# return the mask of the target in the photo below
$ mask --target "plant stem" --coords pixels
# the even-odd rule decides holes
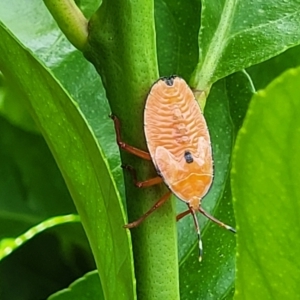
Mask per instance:
[[[44,2],[50,12],[56,21],[58,25],[62,31],[68,39],[77,49],[82,50],[87,42],[88,32],[88,22],[87,20],[79,8],[78,8],[73,0],[44,0]]]
[[[85,56],[93,63],[101,76],[113,114],[117,116],[121,124],[121,134],[124,142],[144,150],[147,150],[143,129],[143,113],[146,97],[152,85],[159,77],[157,61],[154,19],[154,7],[153,0],[134,0],[130,1],[118,0],[113,1],[103,0],[101,7],[91,19],[89,26],[89,43],[84,51]],[[156,299],[179,299],[179,295],[177,251],[177,234],[175,216],[175,207],[170,199],[159,209],[152,214],[137,228],[131,230],[133,245],[135,272],[137,280],[137,298],[145,300]],[[130,175],[125,172],[125,180],[128,214],[130,222],[136,220],[144,213],[166,192],[166,188],[162,185],[145,189],[139,189],[134,186]],[[157,176],[152,163],[121,151],[122,162],[136,168],[138,178],[145,179]]]

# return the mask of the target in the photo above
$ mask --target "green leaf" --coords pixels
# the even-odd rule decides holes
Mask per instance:
[[[0,122],[1,133],[0,138],[0,238],[16,237],[27,231],[33,226],[50,217],[63,214],[76,212],[73,202],[66,187],[60,172],[45,142],[41,136],[27,132],[13,126],[1,117]],[[47,231],[30,240],[17,251],[12,252],[5,260],[0,262],[1,299],[18,299],[23,300],[27,294],[28,299],[42,299],[54,292],[64,287],[78,277],[95,267],[92,255],[84,232],[81,223],[73,223],[66,226],[61,226]],[[14,281],[17,275],[18,281]],[[38,286],[34,283],[39,282]]]
[[[100,300],[105,299],[103,294],[101,290],[101,285],[99,279],[98,271],[96,270],[86,274],[86,275],[72,283],[68,288],[58,292],[49,297],[48,300]]]
[[[286,70],[290,68],[294,68],[300,65],[300,46],[296,46],[288,50],[281,54],[266,61],[257,65],[252,66],[246,70],[250,75],[257,90],[264,88],[273,80],[282,73]]]
[[[1,261],[0,266],[1,289],[0,293],[1,299],[12,299],[16,300],[33,299],[45,299],[53,293],[66,287],[72,282],[90,270],[96,269],[92,256],[86,254],[87,252],[83,247],[82,240],[86,237],[80,223],[69,223],[62,226],[52,228],[37,235],[29,241],[24,244],[10,255]],[[74,238],[78,238],[78,244]]]
[[[92,133],[77,105],[61,87],[49,72],[30,53],[14,40],[12,36],[2,24],[0,30],[0,50],[2,54],[0,58],[0,67],[6,79],[14,83],[23,92],[25,101],[32,115],[42,132],[58,163],[75,203],[91,245],[103,284],[103,291],[107,298],[134,298],[133,280],[127,280],[133,276],[129,235],[121,228],[124,223],[124,215],[120,201],[109,171],[107,162],[98,146]],[[21,75],[19,70],[24,70]]]
[[[200,21],[200,0],[194,0],[185,1],[181,0],[169,0],[167,1],[161,0],[154,1],[155,7],[155,22],[157,49],[158,60],[160,76],[169,76],[174,74],[178,75],[188,81],[198,60],[198,45],[197,40]]]
[[[73,202],[66,188],[62,177],[48,148],[43,139],[35,134],[29,133],[14,127],[1,117],[0,119],[0,126],[1,130],[0,141],[0,164],[1,168],[0,177],[0,238],[19,235],[31,227],[47,218],[57,215],[76,212]]]
[[[202,2],[202,9],[201,28],[199,34],[199,46],[200,56],[198,64],[191,80],[191,85],[199,90],[206,90],[214,82],[232,73],[263,61],[276,55],[291,47],[300,43],[300,33],[299,29],[300,7],[298,0],[283,1],[279,0],[253,1],[249,1],[227,0],[222,2],[215,0],[207,0]]]
[[[255,91],[252,81],[249,75],[246,71],[241,71],[231,75],[226,78],[226,88],[227,94],[229,101],[229,107],[232,124],[234,128],[234,133],[235,137],[241,127],[249,105],[249,103]]]
[[[300,124],[298,114],[300,107],[299,97],[300,68],[288,71],[273,81],[266,89],[261,91],[253,97],[243,126],[239,134],[234,154],[234,161],[232,173],[232,184],[235,200],[234,205],[238,227],[237,281],[235,299],[297,299],[299,295],[298,279],[300,275],[299,257],[300,253],[298,216],[300,195],[298,186],[300,175],[300,161],[299,157],[300,145]]]
[[[26,130],[34,132],[38,132],[38,130],[32,119],[24,106],[24,102],[18,101],[18,99],[22,98],[22,94],[13,86],[9,86],[9,83],[3,80],[3,86],[0,81],[0,88],[2,92],[0,96],[0,114],[8,119],[12,123],[18,126],[22,127]]]
[[[5,239],[0,240],[0,260],[12,253],[15,250],[31,239],[36,235],[40,233],[49,228],[66,223],[73,222],[79,222],[80,220],[78,216],[79,215],[67,215],[63,216],[60,216],[54,217],[44,221],[37,225],[31,228],[27,231],[21,235],[15,238],[9,237],[3,238]]]

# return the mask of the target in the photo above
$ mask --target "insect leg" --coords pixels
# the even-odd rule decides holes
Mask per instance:
[[[203,208],[199,207],[199,212],[201,213],[209,219],[217,224],[222,227],[234,233],[236,233],[236,230],[230,226],[227,225],[215,218],[206,212]]]
[[[146,160],[151,160],[150,154],[147,152],[134,147],[129,145],[122,141],[121,137],[120,128],[120,122],[118,118],[112,114],[109,117],[114,121],[114,125],[116,133],[116,138],[118,146],[122,149],[130,153]]]
[[[176,216],[176,221],[178,221],[187,215],[191,213],[191,212],[192,211],[189,210],[185,211],[181,213]]]
[[[128,165],[122,165],[121,167],[124,169],[128,170],[130,172],[134,182],[135,186],[136,186],[139,188],[144,188],[152,186],[160,183],[164,181],[163,180],[162,177],[158,176],[149,179],[144,181],[138,181],[136,171],[132,166]]]
[[[124,225],[125,228],[133,228],[137,226],[146,219],[149,215],[166,202],[171,195],[171,192],[169,192],[164,195],[155,203],[153,207],[152,207],[143,215],[137,220],[131,223]]]

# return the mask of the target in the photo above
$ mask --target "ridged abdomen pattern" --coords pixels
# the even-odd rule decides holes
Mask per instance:
[[[165,182],[174,193],[183,201],[189,202],[191,198],[196,197],[202,198],[208,190],[211,184],[213,173],[212,159],[210,139],[205,120],[196,101],[192,92],[183,79],[175,77],[172,85],[168,85],[163,79],[154,84],[147,99],[144,116],[145,133],[149,151],[156,167],[163,177]]]

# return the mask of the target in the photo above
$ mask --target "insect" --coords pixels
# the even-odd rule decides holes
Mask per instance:
[[[212,152],[209,133],[207,127],[206,122],[192,91],[187,84],[182,78],[175,76],[161,78],[153,85],[148,95],[144,111],[144,131],[148,147],[149,153],[131,146],[122,141],[120,130],[120,122],[116,116],[110,115],[114,122],[117,142],[120,148],[141,158],[152,161],[157,172],[158,176],[142,182],[137,180],[137,175],[135,169],[130,166],[123,166],[131,173],[136,186],[142,188],[147,187],[164,182],[170,191],[159,199],[152,208],[137,220],[124,226],[127,228],[132,228],[137,226],[148,216],[168,199],[172,193],[188,205],[188,209],[177,216],[177,221],[190,213],[192,215],[198,237],[199,249],[199,261],[202,260],[203,249],[198,221],[195,212],[199,212],[215,223],[234,233],[237,232],[233,228],[216,219],[205,211],[201,206],[201,202],[203,198],[207,193],[213,181],[213,165]]]

